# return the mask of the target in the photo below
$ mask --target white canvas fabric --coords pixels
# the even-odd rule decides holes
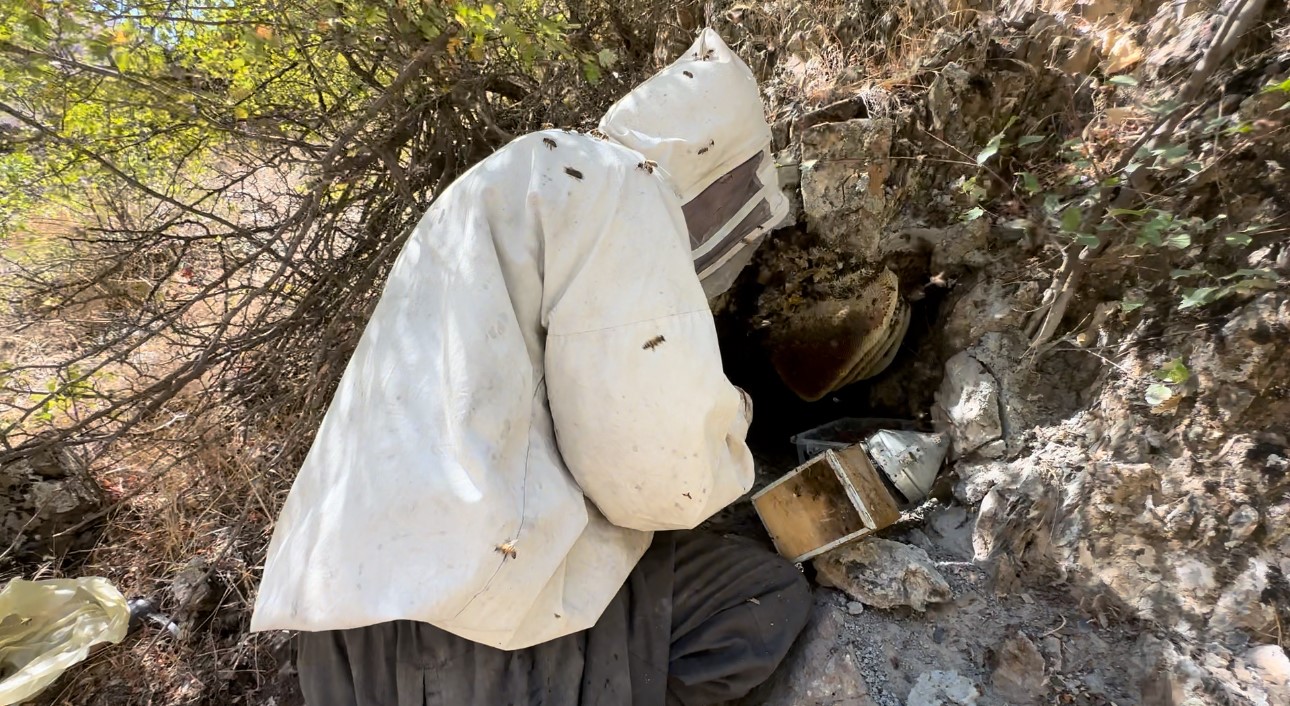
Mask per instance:
[[[762,168],[770,137],[752,74],[709,30],[684,57],[616,105],[601,125],[610,140],[556,130],[518,138],[464,174],[431,205],[402,250],[275,526],[251,629],[330,630],[404,619],[422,621],[474,641],[505,649],[520,649],[592,626],[651,541],[652,531],[693,527],[747,491],[753,480],[752,458],[744,442],[752,403],[723,376],[712,315],[694,266],[704,244],[738,227],[742,249],[755,242],[783,209],[772,197],[780,194]],[[739,223],[704,224],[712,233],[695,247],[687,206],[752,158],[760,185],[736,207],[710,204]]]
[[[698,233],[690,227],[691,246],[699,275],[709,299],[725,291],[749,260],[765,234],[785,220],[790,206],[778,185],[771,149],[771,135],[754,75],[712,29],[705,29],[682,57],[643,83],[609,109],[599,125],[604,134],[666,167],[689,217],[694,212],[719,214],[719,227]],[[749,161],[751,170],[742,175],[738,168]],[[736,183],[735,198],[729,198],[731,181]]]

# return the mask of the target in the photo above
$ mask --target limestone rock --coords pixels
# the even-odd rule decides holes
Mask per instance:
[[[1248,539],[1258,527],[1260,519],[1258,511],[1248,505],[1241,505],[1228,516],[1228,526],[1231,532],[1232,540],[1238,542]]]
[[[973,682],[955,671],[934,670],[920,674],[907,699],[907,706],[975,706],[979,693]]]
[[[837,706],[876,706],[855,656],[841,644],[845,609],[828,596],[822,595],[817,599],[814,614],[793,648],[770,679],[739,702],[743,706],[815,706],[822,703]]]
[[[801,137],[801,191],[805,218],[812,228],[828,241],[860,256],[876,260],[879,236],[886,222],[887,208],[884,185],[890,170],[889,156],[892,140],[893,122],[888,119],[863,119],[858,119],[815,125],[805,130]]]
[[[1275,697],[1274,703],[1290,703],[1290,661],[1284,649],[1278,645],[1258,645],[1245,652],[1244,659],[1251,669],[1261,680],[1270,697]]]
[[[1255,634],[1275,629],[1275,609],[1262,600],[1269,587],[1270,565],[1262,558],[1252,558],[1245,569],[1224,589],[1215,606],[1209,621],[1210,630],[1219,635],[1238,630],[1245,630]]]
[[[936,406],[934,412],[939,422],[948,428],[955,453],[961,457],[978,450],[1003,436],[1003,429],[1000,414],[998,381],[982,364],[966,352],[960,352],[946,362],[944,379],[941,388],[936,394]]]
[[[953,596],[949,585],[935,567],[925,551],[916,547],[871,536],[861,541],[848,544],[821,555],[814,562],[820,582],[825,585],[838,588],[857,601],[874,607],[886,609],[908,605],[918,611],[925,611],[928,604],[949,601]]]
[[[1024,635],[1019,633],[1003,643],[997,655],[998,662],[991,677],[992,686],[998,695],[1010,702],[1018,704],[1038,704],[1047,689],[1044,658],[1037,647]]]
[[[943,342],[951,350],[962,350],[974,344],[986,333],[1020,329],[1027,312],[1036,308],[1039,297],[1039,287],[1037,282],[1026,282],[1014,285],[1005,284],[991,279],[983,279],[973,285],[955,301],[943,324]]]
[[[933,272],[959,272],[966,268],[981,268],[988,265],[990,257],[989,240],[989,224],[984,218],[965,223],[958,223],[944,228],[931,228],[915,226],[907,226],[884,235],[878,246],[881,257],[886,261],[895,256],[930,252],[929,266]]]

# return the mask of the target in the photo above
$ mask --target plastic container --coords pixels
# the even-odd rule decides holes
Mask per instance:
[[[842,418],[795,435],[791,439],[796,446],[799,465],[827,450],[839,450],[861,442],[872,433],[881,430],[920,431],[915,423],[907,420],[872,418]]]

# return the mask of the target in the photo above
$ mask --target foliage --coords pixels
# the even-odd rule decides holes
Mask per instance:
[[[1251,124],[1233,115],[1224,115],[1172,136],[1158,130],[1182,112],[1176,103],[1145,104],[1128,99],[1142,115],[1158,115],[1160,122],[1132,145],[1118,143],[1111,130],[1089,131],[1104,121],[1105,115],[1095,115],[1077,137],[1060,144],[1055,166],[1049,153],[1034,154],[1032,147],[1048,141],[1043,135],[1017,133],[1018,116],[1009,116],[1001,129],[990,137],[974,159],[982,171],[963,180],[960,188],[970,199],[971,207],[960,218],[968,222],[991,213],[984,205],[991,197],[1019,204],[1031,212],[1026,218],[1013,218],[1009,224],[1039,225],[1060,244],[1078,253],[1081,263],[1104,250],[1136,257],[1138,253],[1155,255],[1169,261],[1181,258],[1193,264],[1188,268],[1157,270],[1159,280],[1175,283],[1178,310],[1202,307],[1231,296],[1279,287],[1279,276],[1271,270],[1223,266],[1231,250],[1197,247],[1217,239],[1234,249],[1250,246],[1256,236],[1271,231],[1268,223],[1231,224],[1225,212],[1207,218],[1180,215],[1179,203],[1223,157],[1222,142],[1237,139],[1251,131]],[[1136,88],[1140,83],[1132,75],[1111,76],[1106,85],[1120,89]],[[1144,301],[1125,299],[1118,306],[1126,314],[1142,308]],[[1263,93],[1290,92],[1289,80],[1267,86]],[[1101,141],[1086,140],[1084,136],[1101,132]]]
[[[600,110],[636,76],[619,72],[621,58],[651,44],[655,28],[633,23],[631,5],[569,0],[427,0],[423,2],[267,0],[70,0],[63,2],[0,0],[0,231],[5,297],[29,323],[56,321],[81,331],[83,343],[61,360],[10,362],[0,406],[0,461],[52,425],[66,437],[99,451],[146,420],[167,411],[180,391],[200,390],[196,408],[240,410],[235,426],[253,425],[270,418],[296,420],[287,457],[299,454],[356,339],[399,245],[428,202],[460,173],[515,134],[545,123],[568,125]],[[53,212],[71,225],[49,233],[36,224]]]

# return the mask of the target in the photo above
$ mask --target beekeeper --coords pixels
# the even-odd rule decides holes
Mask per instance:
[[[749,490],[755,473],[745,438],[752,412],[750,400],[724,377],[707,297],[727,288],[759,239],[787,213],[769,153],[770,136],[754,76],[709,29],[681,58],[615,104],[599,124],[605,138],[562,131],[543,131],[517,139],[468,171],[440,196],[420,221],[398,258],[276,524],[252,622],[252,630],[297,630],[300,682],[309,705],[710,704],[741,696],[771,674],[806,621],[810,601],[806,583],[794,566],[752,542],[688,531]]]

